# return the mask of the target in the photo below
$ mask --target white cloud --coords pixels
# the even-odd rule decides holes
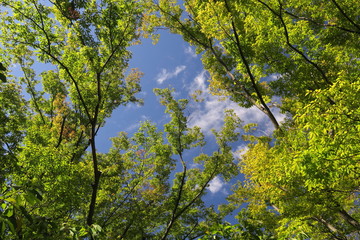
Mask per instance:
[[[143,122],[151,119],[146,115],[141,115],[140,120],[138,121],[136,121],[132,124],[128,126],[125,130],[125,132],[132,132],[136,130],[138,130],[139,126],[140,128],[141,122]]]
[[[263,81],[269,82],[277,80],[282,77],[282,75],[278,73],[273,73],[275,74],[271,74],[265,77],[261,78],[262,82]]]
[[[246,145],[240,145],[240,147],[239,145],[234,153],[235,157],[239,157],[241,158],[249,149],[250,148]]]
[[[223,187],[225,184],[225,182],[221,180],[221,178],[217,176],[209,182],[209,184],[208,188],[210,192],[214,194],[215,193],[219,192]]]
[[[205,133],[209,133],[212,128],[218,129],[221,125],[224,115],[224,110],[226,107],[225,102],[219,101],[218,97],[209,94],[206,84],[206,71],[202,71],[201,73],[196,76],[193,82],[190,86],[190,91],[201,90],[203,94],[199,97],[204,99],[204,102],[200,104],[195,106],[193,111],[189,117],[189,124],[192,128],[192,126],[199,126]]]
[[[196,76],[189,89],[192,93],[196,90],[201,90],[203,94],[199,97],[204,100],[203,102],[192,106],[193,110],[189,117],[189,127],[198,126],[207,134],[210,134],[212,128],[219,130],[223,123],[223,119],[225,115],[225,109],[233,109],[234,111],[240,118],[245,124],[252,123],[258,123],[259,127],[265,131],[265,134],[269,134],[275,129],[271,122],[266,115],[254,106],[250,108],[246,108],[240,107],[234,102],[233,102],[227,98],[222,100],[217,96],[211,95],[208,90],[206,82],[207,76],[206,78],[207,71],[203,71]],[[273,108],[273,112],[275,116],[279,121],[283,120],[285,116],[280,113],[279,109]]]
[[[131,132],[136,130],[140,127],[140,123],[136,123],[132,124],[125,129],[125,132]]]
[[[186,54],[193,58],[196,58],[197,56],[197,54],[196,54],[194,49],[190,46],[187,46],[184,51],[185,53]]]
[[[191,85],[191,89],[198,89],[202,91],[206,91],[207,93],[207,87],[205,81],[206,83],[206,72],[204,69],[202,72],[195,77],[194,81]]]
[[[235,103],[231,103],[230,106],[241,119],[245,124],[252,123],[262,123],[265,121],[267,121],[267,116],[256,107],[254,106],[250,108],[246,108],[240,107],[236,104]]]
[[[178,66],[177,66],[174,71],[170,72],[166,69],[161,69],[161,71],[157,76],[156,78],[158,83],[161,84],[165,81],[171,78],[175,77],[179,74],[186,69],[186,66],[182,65]]]

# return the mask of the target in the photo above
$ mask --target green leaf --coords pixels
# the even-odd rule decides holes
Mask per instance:
[[[8,207],[4,212],[4,216],[8,217],[9,219],[12,215],[13,217],[14,211],[14,209],[12,205],[8,206]]]
[[[13,198],[12,197],[4,199],[4,201],[11,203],[13,205],[17,205],[17,201]]]

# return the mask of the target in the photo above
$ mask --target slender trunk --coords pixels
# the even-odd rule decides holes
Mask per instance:
[[[180,159],[183,166],[183,173],[181,179],[180,186],[178,194],[172,214],[172,216],[168,224],[164,234],[162,238],[160,239],[165,240],[169,234],[171,229],[177,218],[177,211],[180,205],[182,194],[184,187],[187,174],[187,167],[185,162],[182,157],[182,149],[179,153]]]
[[[261,108],[258,108],[261,110],[267,115],[273,124],[275,128],[281,131],[280,125],[279,124],[276,118],[270,109],[267,105],[259,88],[258,87],[255,77],[252,72],[250,68],[250,65],[248,61],[245,56],[245,54],[241,45],[240,41],[240,37],[237,31],[234,20],[231,20],[231,24],[235,39],[235,43],[242,61],[246,69],[247,74],[248,74],[251,81],[252,87],[254,90],[258,99],[260,102]],[[226,0],[225,1],[225,5],[229,13],[232,14],[230,7],[227,2]]]
[[[360,223],[345,211],[346,210],[340,209],[342,210],[338,210],[340,211],[338,212],[341,217],[352,226],[356,229],[359,230],[360,230]]]
[[[98,168],[98,162],[96,150],[95,137],[95,132],[96,130],[95,125],[92,125],[92,132],[90,142],[91,150],[93,165],[94,177],[94,181],[92,185],[92,194],[90,203],[89,208],[89,210],[87,218],[87,225],[89,225],[89,226],[93,224],[93,218],[95,210],[97,194],[98,189],[100,180],[101,173]]]
[[[338,229],[326,220],[321,217],[312,217],[312,219],[313,219],[324,225],[328,230],[331,235],[336,239],[341,240],[345,240],[346,238],[341,237],[337,235],[339,233]]]

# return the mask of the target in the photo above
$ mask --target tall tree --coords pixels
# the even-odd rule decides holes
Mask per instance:
[[[20,150],[14,149],[9,140],[2,140],[6,150],[12,154],[7,154],[18,167],[11,175],[6,176],[6,180],[11,186],[15,184],[28,188],[34,188],[42,193],[43,201],[30,211],[35,214],[45,218],[48,224],[65,222],[68,217],[74,219],[85,215],[87,226],[93,226],[101,173],[96,146],[96,136],[100,128],[116,107],[138,101],[134,95],[140,91],[139,81],[140,73],[135,70],[126,72],[130,53],[126,48],[137,41],[139,36],[137,29],[141,19],[141,6],[134,1],[50,1],[46,3],[40,1],[31,0],[27,1],[2,1],[1,34],[0,41],[4,50],[1,57],[3,62],[22,71],[22,76],[18,73],[2,85],[10,92],[1,91],[11,103],[4,107],[6,122],[12,123],[12,118],[22,121],[25,112],[14,116],[21,111],[20,99],[11,100],[11,85],[15,93],[15,84],[25,86],[30,105],[27,114],[25,137],[22,144],[16,144]],[[19,238],[34,238],[30,234],[41,231],[32,218],[33,229],[21,231],[21,226],[16,225],[16,233]],[[88,146],[92,155],[86,160],[92,163],[88,169],[82,167],[84,161],[83,156]],[[61,224],[54,224],[46,230],[59,233]],[[5,128],[9,131],[16,133],[17,129]],[[41,234],[46,240],[49,232]],[[10,118],[6,112],[13,111]],[[8,139],[12,136],[5,133]],[[84,204],[88,205],[85,211]],[[83,181],[87,183],[78,185]],[[10,126],[22,126],[13,124]]]
[[[358,122],[359,72],[359,9],[356,1],[321,1],[307,0],[301,1],[261,0],[253,1],[209,0],[203,1],[185,0],[182,7],[180,1],[151,1],[147,3],[152,7],[146,16],[148,29],[152,30],[159,26],[166,26],[173,32],[182,35],[185,40],[196,47],[198,53],[202,53],[202,60],[205,68],[210,74],[210,87],[214,93],[230,96],[232,100],[245,107],[254,106],[266,114],[277,130],[273,137],[244,136],[245,140],[250,141],[249,149],[240,159],[242,171],[248,179],[244,183],[239,183],[233,195],[229,199],[240,206],[245,202],[249,203],[249,219],[255,227],[260,220],[265,230],[271,232],[277,238],[348,239],[356,239],[359,235],[359,208],[358,203],[359,185]],[[270,107],[277,106],[288,115],[287,121],[280,125]]]
[[[96,214],[96,220],[108,235],[106,235],[108,239],[193,239],[203,235],[208,228],[215,223],[221,221],[221,216],[211,207],[206,206],[202,199],[206,193],[209,182],[216,176],[220,175],[228,179],[237,174],[237,167],[233,163],[234,158],[228,143],[236,141],[239,134],[237,129],[241,121],[231,112],[227,113],[226,120],[227,124],[220,131],[215,134],[218,142],[219,149],[209,155],[201,152],[201,147],[205,144],[203,135],[198,127],[191,128],[187,126],[187,119],[184,114],[187,104],[185,99],[175,100],[169,89],[156,89],[156,93],[160,96],[161,103],[166,106],[166,111],[171,117],[169,122],[164,125],[164,132],[158,130],[156,126],[149,122],[142,123],[138,131],[132,136],[124,132],[120,133],[118,137],[113,138],[113,146],[109,153],[101,155],[100,166],[103,170],[103,182],[99,191],[99,207]],[[187,153],[190,149],[200,153],[190,158]]]

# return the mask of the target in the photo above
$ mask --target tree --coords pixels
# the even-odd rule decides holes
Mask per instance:
[[[147,1],[152,8],[147,15],[147,27],[151,30],[159,26],[165,26],[175,33],[182,35],[184,40],[196,47],[198,53],[202,53],[202,60],[205,68],[210,74],[210,86],[214,93],[228,96],[243,107],[255,106],[266,114],[277,130],[272,137],[259,137],[259,133],[244,136],[244,140],[250,141],[249,149],[240,159],[241,170],[248,180],[238,184],[229,200],[241,207],[246,201],[250,214],[249,220],[255,225],[259,222],[277,238],[318,239],[356,239],[359,235],[359,208],[358,204],[359,184],[359,155],[357,150],[359,129],[358,97],[359,63],[358,59],[360,24],[358,20],[360,14],[355,1],[315,1],[311,0],[299,1],[232,1],[228,0],[216,1],[210,0],[204,1],[186,0],[181,7],[177,1]],[[288,117],[284,123],[280,125],[270,106],[278,106]]]
[[[99,206],[96,213],[97,221],[108,235],[109,239],[119,238],[130,239],[192,239],[203,235],[208,226],[220,221],[222,217],[211,207],[207,207],[202,199],[209,183],[215,176],[222,175],[226,178],[230,178],[238,172],[228,143],[235,141],[239,134],[236,130],[240,122],[232,112],[228,112],[226,119],[227,123],[220,132],[215,133],[220,149],[209,155],[201,153],[193,158],[184,157],[189,149],[194,150],[205,144],[203,135],[198,127],[190,128],[186,125],[188,120],[183,113],[188,102],[184,99],[175,100],[168,89],[155,89],[156,94],[161,97],[161,103],[166,106],[166,111],[171,117],[170,121],[164,125],[164,132],[158,130],[156,126],[148,122],[143,122],[138,131],[131,137],[125,132],[120,133],[118,137],[113,138],[113,146],[109,153],[101,155],[100,167],[103,171],[103,182],[99,192]],[[175,177],[170,176],[175,173]]]
[[[211,207],[206,206],[202,199],[211,180],[220,174],[227,180],[238,173],[229,143],[238,140],[240,120],[230,110],[226,116],[226,123],[221,131],[214,133],[219,146],[218,150],[209,155],[202,153],[187,160],[184,155],[187,150],[196,149],[205,144],[203,135],[198,127],[189,128],[184,113],[188,100],[175,100],[170,90],[155,90],[171,119],[162,132],[152,123],[145,121],[132,137],[123,132],[113,139],[113,146],[108,153],[97,153],[96,135],[116,107],[133,102],[142,102],[134,96],[140,91],[139,80],[142,74],[136,70],[127,70],[127,63],[132,54],[126,48],[139,42],[142,6],[139,1],[50,1],[46,3],[34,0],[22,1],[1,1],[4,8],[0,22],[2,51],[1,60],[9,68],[20,70],[22,74],[8,75],[7,81],[1,84],[1,119],[5,125],[1,132],[1,165],[1,180],[4,186],[0,195],[0,222],[2,239],[137,239],[152,238],[161,239],[194,238],[204,235],[207,228],[216,222],[220,222],[222,216]],[[20,91],[25,92],[25,97],[21,96]]]
[[[14,64],[23,71],[23,76],[8,77],[8,81],[1,86],[10,90],[1,92],[13,104],[5,107],[5,117],[10,126],[3,135],[7,138],[25,135],[24,139],[8,139],[2,140],[6,154],[17,168],[12,167],[12,172],[7,173],[3,180],[10,184],[9,188],[16,194],[15,184],[27,188],[33,188],[42,193],[43,201],[31,209],[31,213],[45,218],[48,225],[46,233],[41,233],[42,238],[49,239],[50,230],[60,235],[61,225],[66,223],[70,215],[73,221],[78,215],[85,216],[88,227],[97,227],[93,224],[101,174],[96,146],[96,135],[116,106],[138,101],[134,95],[140,91],[139,81],[140,73],[134,69],[126,74],[127,62],[131,55],[126,49],[130,44],[135,43],[139,36],[136,30],[140,22],[140,8],[138,3],[123,1],[72,1],[73,12],[69,14],[69,3],[65,1],[50,1],[45,4],[39,1],[2,1],[3,9],[1,21],[1,43],[6,51],[2,51],[2,61],[8,65]],[[23,111],[19,95],[11,96],[11,89],[15,94],[20,85],[26,86],[30,106],[27,112]],[[40,232],[38,225],[29,230],[16,224],[16,235],[20,238],[34,237],[34,232]],[[82,167],[84,163],[83,157],[88,146],[91,150],[90,164],[87,169]],[[34,62],[43,64],[41,72],[35,72]],[[84,181],[89,185],[79,185],[74,183]],[[24,116],[26,129],[21,128]],[[72,17],[75,10],[78,14],[77,18]],[[10,112],[15,114],[8,118]],[[89,172],[92,168],[93,174]],[[18,113],[18,118],[14,116]],[[11,144],[15,141],[16,145]],[[41,239],[40,235],[36,238]]]

